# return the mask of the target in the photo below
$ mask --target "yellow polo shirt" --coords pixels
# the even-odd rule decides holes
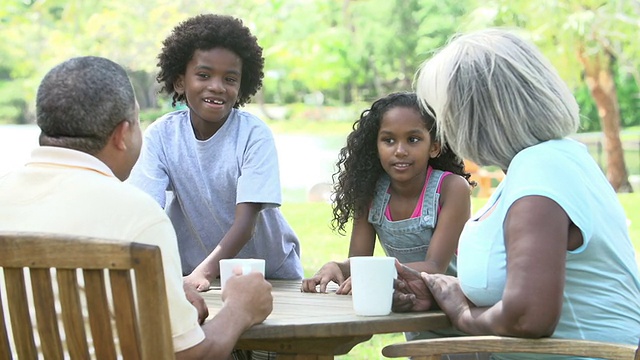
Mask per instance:
[[[169,219],[159,205],[145,193],[131,185],[121,182],[102,161],[86,153],[58,147],[40,147],[33,150],[30,161],[24,167],[0,177],[0,231],[22,231],[60,233],[158,245],[161,249],[170,315],[174,349],[177,352],[194,346],[204,340],[205,335],[198,323],[196,309],[188,302],[183,291],[181,266],[175,232]]]

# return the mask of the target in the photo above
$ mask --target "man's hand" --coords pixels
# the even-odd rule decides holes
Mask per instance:
[[[203,298],[195,289],[190,286],[183,284],[184,291],[187,299],[197,310],[198,314],[198,320],[200,324],[203,324],[209,314],[208,309],[205,302]]]
[[[264,276],[258,272],[253,272],[246,275],[240,275],[234,269],[234,274],[226,282],[222,294],[223,307],[232,309],[236,315],[236,319],[241,322],[245,322],[246,328],[264,321],[271,312],[273,308],[272,285],[264,279]]]

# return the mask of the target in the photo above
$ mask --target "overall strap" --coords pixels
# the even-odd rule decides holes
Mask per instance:
[[[390,178],[387,174],[383,174],[378,181],[375,188],[373,200],[371,206],[369,210],[368,223],[380,225],[383,220],[386,207],[390,198],[390,194],[387,191],[390,185]]]
[[[424,195],[422,209],[422,215],[421,222],[425,222],[434,227],[437,220],[440,194],[439,193],[439,187],[443,177],[448,174],[441,170],[433,169],[429,177]]]

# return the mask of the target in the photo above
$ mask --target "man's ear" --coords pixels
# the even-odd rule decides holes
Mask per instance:
[[[179,75],[177,79],[174,81],[173,85],[174,89],[178,94],[183,95],[185,91],[184,88],[184,75]]]
[[[127,121],[121,121],[115,128],[110,136],[109,141],[113,147],[119,150],[123,151],[127,149],[127,135],[130,131],[131,123]]]
[[[430,157],[431,158],[435,158],[439,156],[441,151],[441,143],[438,141],[436,141],[431,144]]]

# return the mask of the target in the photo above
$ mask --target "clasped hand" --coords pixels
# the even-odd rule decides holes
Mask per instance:
[[[454,277],[441,274],[434,274],[420,273],[396,261],[396,268],[398,275],[394,283],[393,308],[393,312],[411,312],[426,311],[431,309],[440,308],[450,319],[455,326],[462,313],[469,310],[469,304],[460,287],[458,279]]]

